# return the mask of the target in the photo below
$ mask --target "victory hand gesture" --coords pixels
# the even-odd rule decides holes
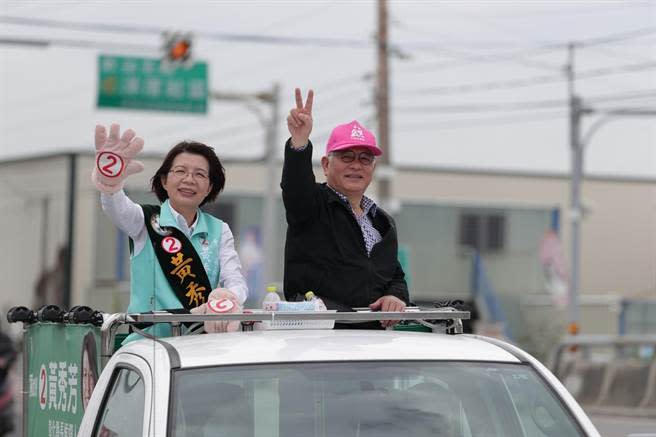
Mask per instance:
[[[305,104],[304,105],[300,88],[296,88],[295,93],[296,107],[291,110],[287,120],[288,129],[291,135],[291,143],[294,148],[299,148],[308,144],[310,134],[312,130],[313,121],[312,116],[313,90],[309,90]]]
[[[122,189],[126,178],[130,175],[144,170],[143,163],[132,159],[142,150],[144,143],[143,139],[135,136],[135,132],[129,128],[120,136],[120,125],[112,124],[108,135],[105,126],[97,125],[95,131],[95,141],[96,155],[95,164],[92,174],[92,180],[100,192],[111,194]]]

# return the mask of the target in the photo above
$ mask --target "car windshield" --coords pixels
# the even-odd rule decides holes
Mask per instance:
[[[289,363],[270,365],[230,366],[180,370],[175,372],[170,417],[170,436],[255,437],[411,437],[415,436],[482,437],[502,436],[563,437],[583,435],[563,405],[530,366],[523,364],[510,364],[467,362],[406,361],[402,362],[363,362]]]

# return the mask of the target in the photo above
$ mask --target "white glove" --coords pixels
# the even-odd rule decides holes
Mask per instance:
[[[96,155],[95,164],[92,174],[92,181],[100,191],[109,194],[114,193],[122,189],[126,178],[130,175],[143,171],[144,165],[140,162],[132,159],[142,150],[144,143],[143,139],[136,137],[134,130],[128,129],[120,137],[120,126],[112,123],[108,137],[106,127],[97,124],[95,131],[95,141]]]
[[[208,297],[208,302],[190,310],[191,314],[219,314],[238,313],[242,312],[242,308],[236,296],[230,290],[223,288],[217,288],[210,293]],[[207,333],[232,332],[238,331],[240,327],[240,321],[208,321],[204,322],[204,328]]]

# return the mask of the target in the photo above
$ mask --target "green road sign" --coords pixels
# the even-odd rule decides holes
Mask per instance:
[[[120,108],[200,113],[206,113],[208,96],[207,64],[203,62],[197,62],[189,66],[177,66],[162,62],[157,58],[146,58],[100,55],[98,59],[98,70],[99,74],[97,107],[102,108]]]

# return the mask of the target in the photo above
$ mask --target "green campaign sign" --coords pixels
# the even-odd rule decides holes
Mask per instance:
[[[70,325],[51,323],[39,323],[27,326],[25,337],[25,345],[27,352],[27,372],[24,376],[27,400],[27,428],[23,435],[30,437],[76,437],[88,400],[98,378],[100,358],[100,329],[91,325]]]
[[[208,87],[208,71],[207,64],[203,62],[198,62],[188,66],[176,66],[156,58],[147,58],[100,55],[98,59],[98,92],[97,107],[102,108],[120,108],[201,113],[207,113]]]

